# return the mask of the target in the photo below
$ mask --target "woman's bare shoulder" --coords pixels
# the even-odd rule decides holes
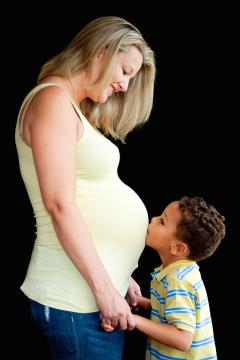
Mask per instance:
[[[31,101],[31,106],[33,107],[44,106],[44,105],[53,107],[55,106],[60,107],[62,102],[69,102],[69,96],[65,89],[58,85],[54,85],[50,84],[38,90],[36,94],[33,97]]]
[[[27,112],[26,110],[25,118],[29,118],[31,123],[31,118],[35,119],[39,117],[42,119],[50,118],[55,116],[59,118],[63,117],[70,112],[72,107],[70,98],[66,90],[59,86],[53,85],[49,85],[40,89],[33,97],[27,107]]]
[[[24,118],[22,126],[22,134],[25,141],[29,144],[31,144],[31,137],[30,133],[34,132],[37,133],[45,129],[50,129],[52,126],[56,129],[67,128],[71,128],[72,123],[72,131],[75,131],[76,127],[76,122],[74,118],[75,114],[73,110],[70,98],[66,90],[59,86],[50,86],[50,85],[40,89],[33,97],[28,105],[24,114]],[[69,117],[73,117],[73,121],[69,121]]]

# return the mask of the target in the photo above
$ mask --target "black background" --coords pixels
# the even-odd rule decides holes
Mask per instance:
[[[25,276],[33,244],[35,231],[31,207],[20,176],[14,140],[14,130],[18,110],[24,96],[35,84],[40,67],[46,60],[60,51],[86,23],[97,17],[108,15],[122,16],[137,26],[156,54],[157,75],[153,110],[148,123],[141,129],[136,130],[127,136],[127,145],[118,144],[121,154],[119,173],[120,178],[135,190],[143,200],[151,217],[160,213],[168,203],[184,195],[204,197],[207,202],[213,203],[226,218],[226,237],[214,255],[209,259],[198,263],[208,292],[219,359],[229,359],[229,318],[231,295],[228,282],[233,275],[230,266],[232,245],[237,241],[236,216],[232,209],[238,200],[237,175],[237,164],[236,117],[233,107],[236,97],[229,84],[234,74],[232,59],[232,36],[234,32],[234,9],[199,7],[171,6],[167,9],[160,6],[158,10],[151,6],[142,8],[136,7],[136,11],[127,11],[128,5],[121,3],[111,7],[104,5],[98,10],[89,4],[85,10],[72,1],[62,7],[58,4],[55,9],[43,4],[17,7],[5,11],[7,21],[3,31],[3,59],[7,61],[2,74],[6,79],[6,95],[3,106],[7,108],[2,123],[4,128],[2,132],[4,148],[2,162],[6,165],[3,178],[6,182],[5,189],[9,188],[6,208],[7,250],[4,254],[8,264],[4,268],[3,279],[7,280],[5,290],[8,306],[12,298],[11,311],[13,318],[6,333],[10,346],[6,347],[10,359],[14,354],[23,359],[49,359],[44,339],[30,318],[25,300],[19,288]],[[148,296],[151,269],[159,265],[159,260],[154,251],[146,247],[139,261],[139,267],[133,275],[141,286],[143,294]],[[127,334],[125,359],[130,359],[130,351],[135,351],[135,359],[144,359],[145,337],[136,331]],[[17,20],[11,16],[13,10],[17,16]]]

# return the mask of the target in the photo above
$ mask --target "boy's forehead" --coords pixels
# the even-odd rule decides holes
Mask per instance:
[[[164,211],[168,210],[169,209],[179,209],[179,201],[177,200],[178,201],[174,201],[168,204]]]
[[[180,217],[181,217],[181,213],[179,207],[179,201],[176,201],[172,202],[165,208],[164,213],[165,216],[168,221],[170,218],[175,221],[179,221]]]

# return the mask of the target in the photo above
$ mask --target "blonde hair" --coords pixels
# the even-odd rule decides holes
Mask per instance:
[[[155,64],[155,57],[153,52],[148,45],[137,28],[127,21],[119,17],[111,16],[106,16],[93,20],[84,27],[67,46],[63,51],[51,59],[42,67],[38,78],[38,82],[42,81],[45,77],[53,75],[70,78],[72,74],[82,69],[92,70],[94,60],[101,50],[107,49],[103,72],[100,75],[96,83],[108,84],[110,80],[113,68],[115,58],[119,51],[126,51],[129,46],[135,46],[139,50],[143,57],[143,62],[141,68],[134,78],[130,79],[128,90],[126,93],[121,92],[115,93],[103,104],[98,104],[87,98],[80,102],[81,110],[93,126],[102,130],[103,134],[110,135],[116,139],[124,140],[128,133],[136,127],[145,123],[149,119],[153,104],[153,95],[156,69]]]

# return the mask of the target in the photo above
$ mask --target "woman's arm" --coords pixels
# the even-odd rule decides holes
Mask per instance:
[[[129,307],[126,301],[113,286],[109,277],[97,253],[79,208],[75,202],[76,183],[75,165],[76,139],[78,118],[73,109],[67,94],[59,87],[52,86],[40,91],[33,99],[27,112],[31,144],[40,188],[44,204],[51,216],[55,230],[62,245],[89,285],[95,297],[97,305],[106,320],[114,326],[119,325],[121,329],[132,328],[133,320]]]
[[[145,334],[153,338],[163,344],[172,347],[181,351],[187,351],[191,346],[193,335],[191,332],[184,330],[179,329],[172,325],[168,324],[160,324],[148,319],[138,315],[133,315],[135,320],[135,324],[136,328]]]

